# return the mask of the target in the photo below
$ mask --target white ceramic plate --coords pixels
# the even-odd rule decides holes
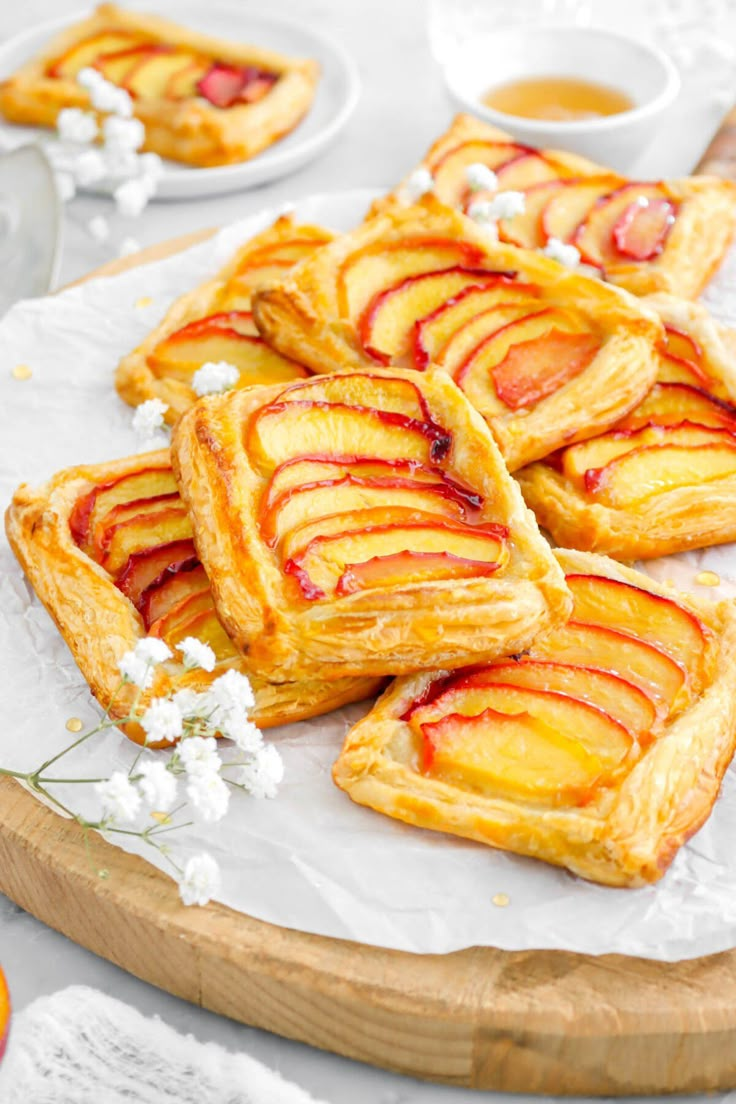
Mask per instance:
[[[226,38],[248,42],[287,54],[317,59],[321,68],[321,76],[314,101],[307,115],[293,132],[251,160],[234,165],[198,169],[167,161],[156,198],[198,198],[249,188],[266,183],[295,171],[324,151],[344,127],[356,106],[360,91],[360,83],[355,63],[341,45],[304,24],[282,20],[226,0],[156,0],[155,11],[194,29]],[[73,16],[40,24],[0,45],[0,79],[7,77],[42,48],[60,29],[84,17],[88,13],[80,12]],[[0,145],[7,149],[51,133],[40,129],[12,125],[0,119]],[[151,0],[131,3],[129,7],[152,8]]]

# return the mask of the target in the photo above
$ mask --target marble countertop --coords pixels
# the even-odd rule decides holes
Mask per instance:
[[[144,246],[205,227],[220,225],[265,207],[318,192],[361,187],[387,187],[406,171],[449,123],[454,114],[429,51],[425,28],[428,5],[418,0],[279,0],[278,12],[329,32],[351,52],[359,67],[363,88],[358,108],[342,135],[324,156],[293,175],[266,186],[217,198],[153,204],[126,230]],[[472,1091],[424,1084],[312,1049],[213,1015],[153,988],[70,942],[0,896],[0,954],[16,1010],[35,998],[71,984],[86,984],[110,993],[150,1015],[155,1013],[179,1030],[252,1055],[330,1104],[420,1104],[469,1104],[480,1096]],[[655,140],[632,171],[642,177],[684,174],[697,161],[725,108],[715,96],[683,94]],[[96,214],[109,214],[112,206],[103,198],[78,197],[67,214],[59,283],[68,283],[111,259],[110,248],[93,242],[85,227]],[[24,5],[0,5],[0,41],[43,20],[79,10],[79,0],[25,0]],[[230,1],[235,20],[246,29],[248,8],[258,9],[253,0]],[[614,7],[620,13],[635,0],[623,0]]]

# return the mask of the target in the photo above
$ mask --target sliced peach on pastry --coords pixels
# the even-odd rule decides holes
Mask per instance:
[[[122,569],[133,554],[151,546],[189,538],[191,534],[191,525],[186,509],[181,505],[161,509],[158,513],[151,513],[129,519],[114,527],[110,532],[104,557],[100,562],[102,568],[114,576]]]
[[[211,648],[215,655],[216,662],[220,663],[237,656],[238,652],[219,619],[213,606],[203,608],[164,627],[165,618],[151,626],[150,633],[163,639],[173,651],[186,637],[194,637]]]
[[[413,419],[430,421],[431,417],[425,400],[419,389],[410,381],[402,378],[372,375],[367,371],[334,376],[324,375],[312,378],[302,383],[297,383],[283,391],[278,399],[279,403],[292,401],[307,402],[334,403],[401,414]]]
[[[403,524],[375,525],[355,531],[345,531],[313,538],[305,548],[287,561],[284,566],[285,572],[295,576],[305,597],[311,600],[335,593],[342,577],[354,573],[356,566],[379,557],[395,557],[400,553],[446,553],[465,561],[474,561],[481,565],[478,570],[486,574],[490,566],[500,568],[509,556],[503,527],[491,526],[474,528],[448,525],[439,518],[430,521],[409,521]],[[424,572],[418,567],[419,581],[428,581]],[[404,567],[410,562],[404,557],[401,562]],[[372,564],[373,578],[378,577]]]
[[[564,187],[556,191],[550,198],[541,215],[541,225],[544,241],[553,237],[564,242],[569,242],[596,202],[609,195],[620,187],[622,182],[620,178],[608,175],[568,180],[564,182]]]
[[[173,100],[187,99],[196,96],[198,84],[209,68],[210,62],[207,58],[199,58],[192,56],[185,65],[173,72],[169,77],[163,92],[165,98]]]
[[[666,653],[641,639],[610,628],[571,622],[546,634],[540,641],[534,643],[529,652],[530,658],[597,669],[619,675],[635,685],[652,698],[660,713],[666,717],[675,707],[681,708],[692,696],[686,687],[686,674],[682,667]]]
[[[469,166],[473,164],[482,164],[496,171],[502,166],[533,152],[530,147],[515,143],[486,141],[478,139],[465,142],[448,150],[429,167],[434,181],[434,190],[439,199],[450,206],[460,206],[469,191],[466,173]]]
[[[590,753],[598,757],[607,769],[615,768],[629,755],[635,744],[632,734],[621,724],[602,710],[591,704],[560,693],[510,684],[496,683],[476,685],[461,676],[434,700],[412,712],[410,716],[410,725],[421,733],[427,725],[448,714],[460,714],[467,717],[476,716],[488,709],[507,715],[527,714],[540,720],[557,732],[577,741]]]
[[[197,93],[210,102],[215,108],[226,109],[242,103],[254,103],[263,98],[278,79],[278,74],[262,70],[254,66],[239,66],[215,61],[197,85]]]
[[[91,555],[100,562],[103,560],[112,535],[117,527],[133,519],[142,519],[147,516],[157,514],[162,510],[171,508],[184,509],[178,491],[149,498],[141,498],[118,504],[105,513],[100,515],[90,533]]]
[[[188,624],[196,616],[203,612],[208,612],[214,608],[212,595],[208,587],[196,591],[188,591],[176,602],[171,605],[151,626],[152,634],[165,638],[171,633]]]
[[[728,442],[730,435],[726,429],[684,423],[669,427],[649,424],[636,428],[617,429],[566,448],[562,454],[560,469],[567,478],[582,483],[596,485],[599,477],[597,473],[613,461],[627,453],[644,448],[657,447],[669,444],[697,448],[701,446]]]
[[[660,254],[676,217],[676,207],[670,200],[663,198],[649,200],[645,203],[637,200],[630,204],[620,216],[613,228],[613,239],[619,253],[636,261],[644,261],[652,259]]]
[[[177,486],[171,467],[167,465],[161,467],[147,468],[122,476],[105,484],[99,485],[80,497],[75,504],[70,517],[70,528],[74,539],[78,545],[83,546],[89,543],[91,533],[100,517],[119,504],[141,498],[148,498],[176,492]]]
[[[264,472],[271,471],[288,460],[298,456],[321,455],[325,457],[351,455],[413,461],[426,465],[442,463],[452,445],[452,434],[435,425],[400,414],[347,405],[291,401],[264,406],[252,418],[247,432],[246,447],[250,456]]]
[[[608,266],[646,258],[637,258],[632,254],[624,254],[619,246],[625,242],[625,235],[621,229],[614,238],[614,232],[624,217],[629,218],[629,212],[635,204],[643,211],[646,205],[668,199],[662,184],[629,182],[610,194],[598,200],[576,230],[572,240],[579,250],[584,261],[600,267]],[[670,229],[667,223],[665,235]]]
[[[546,182],[559,180],[560,172],[554,163],[546,156],[537,151],[530,151],[522,156],[504,164],[496,170],[499,191],[516,190],[525,190],[535,185]]]
[[[389,486],[404,487],[412,486],[421,489],[429,485],[434,491],[455,501],[466,517],[474,517],[483,505],[484,499],[477,492],[465,487],[438,470],[412,462],[399,460],[383,460],[346,456],[330,459],[314,456],[287,461],[274,472],[263,499],[262,514],[272,509],[278,499],[307,486],[345,478]]]
[[[159,53],[164,53],[168,49],[159,43],[145,42],[112,53],[99,56],[94,63],[94,68],[98,69],[107,80],[122,87],[126,87],[128,78],[143,62]]]
[[[194,55],[174,49],[163,49],[145,59],[125,77],[125,86],[132,95],[140,99],[156,99],[165,97],[168,84],[173,76],[189,67],[195,60]]]
[[[341,317],[357,320],[376,295],[410,277],[425,273],[459,267],[472,268],[481,267],[484,259],[483,250],[472,243],[426,235],[418,235],[390,242],[376,242],[350,254],[338,269],[337,280],[338,308]]]
[[[736,434],[736,408],[710,395],[707,391],[683,383],[656,383],[638,406],[617,425],[621,429],[638,428],[646,424],[654,424],[660,426],[678,425],[685,421],[699,425],[728,429]]]
[[[51,77],[73,79],[83,68],[90,67],[99,57],[116,52],[125,48],[141,44],[141,37],[131,32],[117,31],[110,31],[91,36],[75,43],[63,54],[48,66],[47,75]]]
[[[523,211],[509,219],[500,219],[498,225],[499,236],[501,240],[523,248],[536,249],[542,248],[546,243],[547,239],[542,222],[542,215],[552,197],[567,187],[567,181],[555,179],[542,181],[524,189],[525,203]]]
[[[480,312],[462,325],[451,335],[436,355],[433,361],[443,367],[455,379],[463,367],[484,341],[511,323],[528,317],[538,312],[539,304],[520,295],[517,302],[511,301],[492,306]]]
[[[430,552],[402,551],[391,555],[379,556],[347,567],[339,578],[336,588],[336,594],[342,596],[380,587],[404,586],[418,583],[468,579],[490,576],[498,570],[500,564],[462,558],[448,552]]]
[[[358,334],[364,352],[380,364],[394,364],[409,351],[416,323],[467,288],[475,288],[493,280],[498,274],[476,269],[457,267],[407,277],[399,283],[380,292],[368,303],[358,322]]]
[[[331,480],[294,489],[279,497],[261,519],[261,534],[266,544],[275,545],[285,533],[309,520],[331,514],[352,512],[388,505],[405,507],[409,510],[436,514],[454,521],[465,521],[464,509],[440,484],[436,488],[407,481],[402,484],[397,480],[368,481],[346,476],[338,480]]]
[[[471,675],[464,681],[464,685],[484,685],[499,683],[551,691],[589,702],[620,723],[641,743],[646,743],[648,736],[657,725],[658,715],[652,699],[640,688],[620,675],[583,666],[535,660],[524,657],[517,661],[501,661]]]
[[[660,359],[658,370],[658,381],[665,383],[683,383],[719,393],[723,389],[710,375],[704,367],[704,351],[692,336],[665,323],[665,338],[658,348]]]
[[[262,267],[275,265],[287,267],[291,267],[312,254],[316,249],[332,240],[332,236],[327,233],[302,237],[297,237],[275,242],[262,246],[246,255],[237,271],[237,275],[241,276],[251,271]]]
[[[529,798],[563,804],[582,803],[587,800],[606,771],[603,762],[576,740],[556,729],[542,718],[523,712],[508,714],[489,708],[472,717],[449,713],[436,721],[423,724],[423,770],[440,780],[456,786],[469,787],[478,792]]]
[[[298,558],[310,544],[317,540],[325,540],[343,536],[347,533],[358,534],[366,530],[382,532],[398,528],[412,527],[416,524],[441,530],[448,520],[440,514],[415,509],[399,504],[386,503],[378,506],[369,506],[356,510],[344,512],[333,512],[305,520],[284,534],[280,554],[282,561]],[[502,531],[491,523],[490,532],[497,537]]]
[[[653,593],[625,582],[607,577],[581,574],[570,574],[565,578],[574,602],[571,620],[613,629],[633,635],[663,651],[688,671],[701,672],[707,632],[700,619],[671,598]]]
[[[426,368],[431,361],[438,362],[443,356],[449,342],[463,327],[472,323],[477,316],[495,308],[528,303],[531,311],[535,305],[534,299],[539,295],[539,288],[528,284],[517,283],[512,274],[496,276],[482,287],[470,287],[439,307],[416,323],[413,347],[414,366],[421,370]]]
[[[169,565],[156,580],[147,587],[140,597],[138,607],[147,630],[171,609],[185,598],[193,594],[199,594],[209,590],[209,581],[202,565],[196,559],[192,561],[176,562]]]
[[[180,565],[186,569],[193,568],[199,563],[192,538],[190,538],[166,543],[148,546],[132,553],[116,580],[116,585],[138,609],[143,595],[149,587],[155,586],[172,566]]]
[[[736,475],[736,442],[732,436],[729,444],[704,444],[697,447],[667,444],[636,449],[611,461],[604,468],[586,471],[584,488],[598,501],[613,508],[625,508],[640,503],[653,496],[686,486],[697,486]]]

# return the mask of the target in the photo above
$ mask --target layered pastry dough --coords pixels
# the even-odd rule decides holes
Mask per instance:
[[[409,823],[454,834],[560,865],[586,878],[615,886],[637,886],[661,878],[678,849],[708,817],[736,743],[736,707],[733,666],[736,655],[736,613],[730,603],[697,602],[601,556],[560,550],[557,555],[573,595],[572,621],[537,641],[529,653],[454,673],[441,670],[396,680],[363,721],[350,730],[333,772],[336,783],[355,801]]]
[[[82,68],[97,67],[106,79],[130,91],[135,114],[146,127],[146,149],[169,159],[201,167],[246,161],[292,130],[310,107],[320,72],[317,63],[194,32],[164,19],[122,9],[113,4],[101,4],[91,16],[58,34],[41,53],[0,84],[0,112],[12,123],[53,127],[62,108],[90,106],[87,92],[75,81]]]
[[[706,176],[651,182],[632,181],[577,155],[557,150],[538,150],[515,142],[512,136],[471,116],[459,114],[448,131],[435,142],[420,165],[432,175],[435,194],[444,202],[466,211],[472,200],[491,198],[493,193],[471,193],[465,171],[472,164],[486,165],[497,174],[498,191],[523,191],[526,201],[525,212],[498,224],[502,239],[526,248],[543,248],[551,238],[576,245],[583,260],[599,269],[604,278],[637,294],[666,292],[694,299],[722,261],[736,225],[736,187],[733,182]],[[374,205],[375,213],[412,202],[409,176],[394,191]]]
[[[173,431],[172,454],[178,482],[192,519],[198,552],[210,578],[220,618],[254,670],[270,680],[402,673],[437,664],[452,666],[527,646],[535,635],[566,616],[570,601],[560,571],[506,469],[484,422],[443,371],[374,370],[336,373],[293,384],[206,397],[184,414]]]
[[[658,380],[643,402],[607,433],[565,449],[517,473],[522,492],[540,522],[560,545],[610,554],[620,559],[649,558],[736,540],[736,346],[733,333],[716,323],[702,306],[662,295],[648,299],[666,324],[666,338],[659,350]]]
[[[486,419],[511,471],[547,454],[564,442],[589,436],[599,427],[607,427],[639,401],[653,382],[656,367],[655,344],[663,335],[657,318],[619,290],[567,269],[540,254],[492,241],[474,222],[428,196],[413,208],[392,210],[319,250],[280,281],[267,284],[254,294],[253,310],[259,330],[270,344],[317,372],[332,372],[350,363],[387,364],[424,369],[429,362],[442,366]]]
[[[213,279],[175,300],[161,322],[136,349],[121,360],[116,373],[116,386],[121,397],[132,405],[157,397],[167,404],[166,419],[170,424],[197,399],[191,380],[198,368],[208,362],[227,362],[240,370],[239,387],[291,380],[307,376],[309,371],[294,360],[283,356],[264,342],[254,324],[251,311],[252,292],[264,281],[284,275],[297,263],[334,238],[329,231],[311,225],[295,226],[292,217],[285,214],[270,227],[243,245]]]
[[[257,703],[251,719],[265,728],[322,714],[375,693],[381,685],[374,679],[348,678],[329,683],[318,680],[272,684],[251,676],[250,668],[230,641],[215,613],[208,581],[195,552],[190,525],[176,489],[167,449],[99,465],[77,467],[61,472],[40,488],[19,487],[6,514],[8,538],[36,593],[56,623],[97,700],[106,708],[114,698],[111,715],[125,718],[137,691],[130,683],[120,689],[119,659],[146,635],[159,637],[168,643],[175,658],[156,668],[155,682],[139,703],[184,688],[200,691],[230,667],[250,676]],[[185,669],[175,648],[188,635],[211,645],[217,658],[213,672]],[[137,743],[144,736],[138,724],[127,723],[125,731]]]

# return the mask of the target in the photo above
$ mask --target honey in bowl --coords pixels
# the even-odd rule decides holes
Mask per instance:
[[[617,114],[632,109],[635,105],[631,98],[619,90],[587,80],[547,76],[519,79],[493,87],[481,98],[483,104],[497,111],[518,117],[548,121],[578,121]]]

